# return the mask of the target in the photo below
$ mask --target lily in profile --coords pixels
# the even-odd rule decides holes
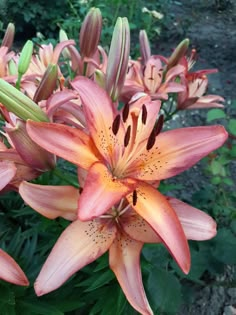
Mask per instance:
[[[128,203],[132,205],[136,212],[151,226],[167,247],[182,270],[187,274],[190,267],[190,254],[186,238],[179,220],[171,206],[166,207],[162,195],[150,184],[176,175],[191,167],[210,152],[223,144],[227,138],[227,133],[223,126],[218,126],[183,128],[160,133],[163,121],[161,115],[156,124],[156,118],[161,104],[156,100],[156,106],[148,106],[151,101],[150,97],[146,95],[141,95],[125,106],[122,112],[117,111],[106,92],[87,78],[79,77],[70,84],[78,91],[81,99],[85,115],[88,132],[63,125],[50,123],[27,121],[27,131],[31,138],[39,145],[45,149],[77,165],[88,172],[81,195],[78,202],[78,218],[82,221],[91,220],[104,214],[123,198],[127,199]]]
[[[11,256],[1,249],[0,250],[0,279],[18,285],[24,286],[28,286],[29,282],[26,276],[20,267]]]
[[[180,76],[180,80],[182,84],[186,87],[184,91],[178,93],[177,102],[177,109],[180,110],[188,109],[220,107],[225,107],[220,103],[225,100],[221,96],[215,95],[205,95],[207,91],[208,85],[208,81],[207,74],[213,74],[219,71],[216,69],[207,69],[199,70],[194,72],[190,72],[190,71],[196,62],[196,50],[192,49],[190,56],[188,58],[185,54],[180,61],[180,64],[184,66],[185,70]]]
[[[40,273],[35,283],[35,290],[37,295],[40,296],[50,292],[58,288],[72,275],[83,267],[97,259],[107,251],[109,251],[109,264],[130,304],[140,313],[144,315],[152,315],[153,313],[149,304],[143,287],[140,263],[140,254],[144,243],[161,243],[162,241],[146,221],[134,210],[134,206],[129,203],[123,198],[117,203],[112,206],[106,213],[92,220],[84,222],[77,219],[77,201],[81,196],[78,189],[71,186],[45,186],[22,182],[19,191],[25,202],[38,212],[50,219],[54,219],[60,217],[73,221],[60,236],[58,240],[42,268]],[[161,203],[157,204],[151,204],[155,209],[158,215],[159,207],[165,209],[168,213],[170,205],[174,209],[184,231],[186,238],[193,240],[206,240],[215,236],[216,232],[216,225],[213,219],[205,213],[182,202],[173,198],[166,198],[159,193]],[[127,198],[133,199],[133,205],[137,201],[131,193]]]

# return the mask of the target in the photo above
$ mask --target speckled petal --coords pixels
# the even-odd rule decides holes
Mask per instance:
[[[149,185],[141,182],[136,189],[137,193],[137,204],[132,206],[139,215],[145,219],[150,225],[162,240],[165,245],[169,250],[172,255],[180,267],[184,271],[182,272],[188,273],[190,268],[190,254],[188,244],[182,227],[178,218],[176,214],[164,196],[159,192]],[[133,198],[131,193],[127,198],[131,205],[133,202]]]
[[[29,282],[26,276],[20,267],[11,256],[1,249],[0,250],[0,279],[2,279],[8,282],[18,285],[25,286],[29,285]]]
[[[71,186],[60,186],[38,185],[26,182],[22,182],[19,187],[19,192],[24,201],[31,207],[38,212],[44,216],[50,219],[54,219],[58,217],[62,217],[69,220],[75,220],[77,217],[77,206],[79,195],[79,190]]]
[[[78,203],[78,216],[80,220],[85,221],[99,216],[106,212],[110,208],[122,198],[135,189],[137,182],[129,178],[123,179],[114,178],[105,165],[101,163],[94,163],[87,175],[84,188]]]
[[[38,277],[35,283],[35,291],[38,296],[40,296],[50,292],[61,286],[68,278],[83,267],[92,262],[106,252],[111,245],[116,235],[116,227],[114,226],[109,227],[100,224],[99,222],[93,221],[82,222],[78,220],[72,223],[62,234],[59,238],[42,268]]]
[[[157,136],[154,146],[150,150],[146,150],[140,157],[140,164],[142,160],[143,167],[133,171],[133,175],[129,174],[131,176],[143,180],[159,180],[168,178],[176,175],[191,167],[212,151],[223,145],[228,136],[226,131],[223,126],[206,126],[202,127],[195,127],[183,128],[167,131],[162,133]]]
[[[140,313],[143,315],[152,315],[153,313],[150,307],[143,287],[141,271],[140,266],[140,254],[143,244],[132,239],[125,235],[118,236],[110,248],[109,253],[109,259],[110,267],[114,272],[125,295],[130,304]]]

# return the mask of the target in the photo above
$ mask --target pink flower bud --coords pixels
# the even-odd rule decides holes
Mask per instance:
[[[84,20],[81,27],[79,40],[80,46],[81,55],[84,59],[84,57],[88,57],[88,58],[93,56],[97,48],[100,38],[102,26],[102,18],[100,10],[97,8],[91,8]]]

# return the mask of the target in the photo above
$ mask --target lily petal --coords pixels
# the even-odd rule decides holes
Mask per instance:
[[[12,180],[16,173],[16,168],[13,162],[5,161],[1,161],[0,164],[0,190],[1,190]]]
[[[168,201],[176,212],[181,223],[183,227],[185,235],[186,235],[187,239],[196,240],[207,240],[212,238],[217,234],[216,227],[216,223],[209,215],[204,212],[185,203],[179,200],[174,198],[168,197],[167,199]]]
[[[97,160],[96,153],[96,149],[90,139],[85,133],[78,129],[63,125],[59,124],[51,123],[38,123],[31,121],[27,121],[27,131],[31,138],[39,145],[50,152],[63,158],[86,169],[87,169]]]
[[[101,225],[98,221],[91,221],[83,222],[76,220],[62,233],[42,268],[40,273],[35,283],[35,291],[38,296],[41,296],[54,290],[61,286],[69,277],[82,268],[95,260],[107,251],[111,245],[116,235],[116,226],[109,227]]]
[[[112,177],[112,174],[108,170],[104,164],[100,163],[95,163],[89,171],[86,179],[84,188],[78,203],[78,216],[81,221],[91,220],[91,219],[99,216],[106,212],[110,208],[122,198],[135,189],[137,183],[135,180],[127,178],[123,179],[119,179]]]
[[[30,183],[24,181],[20,185],[19,192],[24,201],[32,208],[44,216],[50,219],[54,219],[58,217],[62,217],[69,220],[75,220],[77,216],[76,214],[77,210],[77,205],[79,194],[79,190],[71,186],[50,186],[38,185]]]
[[[125,295],[130,304],[140,313],[143,315],[152,315],[153,313],[148,302],[143,286],[140,265],[140,254],[143,244],[132,239],[124,235],[117,237],[116,239],[110,248],[109,253],[109,259],[110,267],[114,272]]]
[[[18,285],[24,286],[28,286],[29,282],[26,276],[20,267],[11,256],[1,249],[0,250],[0,278],[8,282]]]
[[[159,238],[157,234],[151,227],[141,216],[134,212],[134,214],[130,217],[128,221],[123,223],[122,226],[124,230],[129,236],[131,238],[137,241],[144,243],[160,243],[162,242],[160,238]]]
[[[184,273],[188,273],[190,268],[190,254],[188,245],[183,229],[177,216],[165,197],[151,186],[141,181],[136,189],[137,193],[137,201],[136,205],[131,206],[137,211],[137,213],[147,221],[161,239],[172,255]],[[127,199],[132,204],[133,200],[132,195],[129,195]]]
[[[191,167],[208,154],[222,145],[226,140],[228,135],[223,126],[206,126],[202,127],[195,127],[183,128],[167,131],[162,133],[157,136],[155,144],[151,149],[143,152],[143,159],[144,165],[141,169],[137,169],[135,175],[135,170],[131,176],[143,180],[159,180],[168,178],[176,175]]]
[[[102,155],[110,163],[110,158],[113,154],[114,148],[119,140],[123,146],[124,134],[119,137],[114,137],[114,134],[112,132],[112,124],[114,120],[116,113],[114,106],[111,100],[106,91],[101,88],[96,84],[89,79],[84,77],[77,77],[71,84],[74,89],[79,92],[82,102],[84,106],[83,108],[85,113],[87,125],[95,144]]]

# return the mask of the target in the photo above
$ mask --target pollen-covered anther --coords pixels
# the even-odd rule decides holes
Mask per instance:
[[[129,113],[129,103],[126,103],[123,109],[122,114],[123,122],[125,123],[128,117]]]
[[[137,203],[137,192],[135,189],[133,192],[133,205],[134,207]]]
[[[112,131],[114,135],[118,135],[117,134],[119,130],[120,124],[120,115],[118,114],[115,118],[112,124]]]
[[[126,131],[124,139],[124,146],[127,147],[129,143],[130,139],[131,131],[131,126],[129,125]]]
[[[147,109],[145,105],[146,104],[143,104],[142,109],[142,122],[145,126],[146,123],[147,117]]]

